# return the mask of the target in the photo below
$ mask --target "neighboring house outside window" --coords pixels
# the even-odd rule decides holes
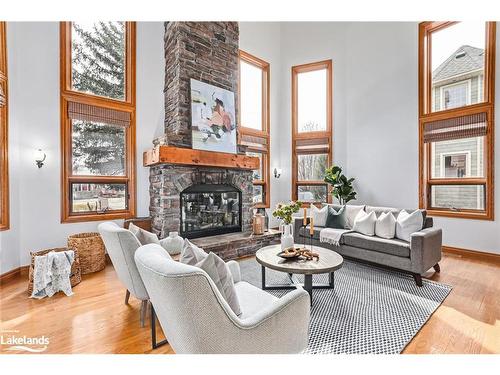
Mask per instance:
[[[482,96],[484,65],[484,49],[464,45],[447,58],[444,63],[437,67],[433,73],[434,111],[447,110],[477,103],[482,100]],[[481,177],[483,142],[475,138],[471,138],[432,143],[431,155],[434,160],[434,169],[433,178],[456,178]],[[432,207],[458,207],[472,209],[479,207],[484,207],[483,196],[484,192],[481,186],[456,186],[451,188],[439,187],[432,195]],[[472,170],[471,163],[475,166]],[[463,167],[458,166],[463,163]]]
[[[419,194],[420,206],[427,209],[431,215],[493,220],[494,216],[493,194],[494,100],[494,73],[496,24],[492,22],[438,22],[431,21],[421,23],[419,29],[419,125],[420,129],[419,146],[420,185]]]

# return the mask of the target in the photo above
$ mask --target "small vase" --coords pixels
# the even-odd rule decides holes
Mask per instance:
[[[283,251],[286,249],[294,246],[293,228],[293,224],[282,224],[281,227],[281,233],[282,231],[281,240],[281,250]]]
[[[171,255],[175,255],[180,253],[183,247],[184,243],[184,239],[178,235],[178,232],[169,232],[169,236],[160,241],[161,244],[164,249]]]

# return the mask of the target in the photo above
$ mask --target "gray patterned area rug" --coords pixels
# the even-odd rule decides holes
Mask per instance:
[[[335,273],[335,289],[313,289],[313,305],[311,311],[311,317],[308,348],[304,352],[310,354],[396,354],[401,352],[452,290],[450,286],[426,280],[423,281],[423,287],[417,287],[411,275],[350,261],[344,261],[343,267]],[[253,258],[240,262],[242,279],[261,288],[261,267]],[[266,269],[267,285],[289,283],[287,274]],[[313,282],[327,283],[327,275],[313,275]],[[268,291],[279,298],[287,291]],[[294,275],[299,281],[303,281],[303,277]]]

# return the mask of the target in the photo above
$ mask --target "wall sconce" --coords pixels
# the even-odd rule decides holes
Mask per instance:
[[[35,162],[39,169],[40,168],[44,165],[44,162],[46,158],[46,154],[40,149],[39,149],[35,151],[34,156]]]
[[[279,179],[282,173],[282,169],[280,168],[274,168],[274,177],[278,179]]]

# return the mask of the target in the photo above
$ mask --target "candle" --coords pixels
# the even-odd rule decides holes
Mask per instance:
[[[313,219],[311,216],[310,221],[310,235],[313,236],[314,234],[314,226]]]
[[[306,208],[303,208],[303,225],[306,226],[307,224],[307,216],[306,212],[307,212]]]

